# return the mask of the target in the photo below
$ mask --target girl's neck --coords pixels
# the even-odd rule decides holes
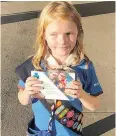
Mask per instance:
[[[62,65],[66,63],[66,60],[69,55],[63,56],[58,56],[52,55],[58,63],[60,65]]]
[[[66,59],[62,59],[62,60],[55,57],[54,57],[58,64],[61,65],[65,64]]]
[[[66,56],[62,56],[62,57],[54,55],[52,55],[55,59],[59,65],[62,65],[66,63],[66,58],[67,60],[68,55]]]

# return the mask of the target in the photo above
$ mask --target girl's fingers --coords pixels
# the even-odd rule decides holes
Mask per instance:
[[[41,93],[40,90],[28,90],[28,94],[32,95]]]
[[[65,89],[65,93],[70,96],[74,98],[79,98],[81,94],[81,89],[74,90],[70,89]]]
[[[79,80],[75,81],[74,79],[73,84],[75,84],[79,85],[81,82]]]
[[[26,81],[27,86],[28,85],[31,85],[35,83],[38,84],[42,84],[43,82],[34,77],[28,77]]]
[[[38,84],[42,84],[42,82],[38,80],[36,81],[31,81],[27,82],[27,85],[30,86],[37,84],[40,85]]]
[[[68,96],[69,94],[73,95],[77,94],[77,90],[67,89],[65,89],[65,92]]]
[[[70,89],[74,90],[81,89],[83,87],[80,85],[71,85],[67,88],[65,89]]]
[[[26,83],[30,81],[34,81],[32,80],[38,81],[38,79],[34,77],[28,77],[26,81]]]
[[[29,95],[36,94],[37,93],[41,93],[41,90],[44,88],[42,87],[28,87],[26,90]]]
[[[65,93],[70,96],[74,98],[77,98],[77,90],[65,89]]]
[[[25,84],[25,90],[29,95],[33,95],[38,94],[40,95],[41,92],[39,92],[43,89],[42,84],[43,82],[34,77],[28,77]],[[42,95],[42,97],[43,97],[43,96]]]
[[[39,91],[43,89],[43,87],[39,86],[38,87],[34,86],[30,86],[32,87],[28,87],[28,90]]]
[[[32,93],[31,98],[35,98],[44,99],[45,97],[40,93],[35,93],[37,94],[33,94]]]
[[[70,88],[75,90],[80,88],[80,86],[78,85],[71,85]]]
[[[74,97],[72,98],[77,98],[77,95],[69,94],[69,96]]]
[[[38,93],[40,92],[30,91],[32,90],[28,91],[29,96],[30,95],[33,95],[37,93]]]
[[[75,89],[81,89],[82,87],[82,85],[80,81],[73,81],[68,88]]]
[[[77,81],[73,81],[71,85],[75,85],[82,86],[81,82],[78,80]]]

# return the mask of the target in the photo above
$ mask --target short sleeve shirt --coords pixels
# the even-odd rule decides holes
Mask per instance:
[[[77,66],[72,68],[77,72],[77,73],[79,77],[82,84],[84,90],[91,95],[96,96],[97,96],[103,93],[101,86],[96,75],[95,69],[92,62],[91,61],[88,65],[88,68],[86,68],[86,61],[84,60],[82,60],[80,64]],[[35,118],[35,123],[37,127],[41,130],[47,130],[48,126],[48,125],[50,114],[41,103],[39,100],[35,99],[35,101],[32,101],[32,108]],[[76,134],[70,130],[66,128],[60,123],[56,120],[55,119],[56,129],[57,135],[55,136],[80,136]],[[72,105],[79,110],[82,111],[82,104],[79,99],[75,99],[74,101],[71,101]],[[24,89],[25,88],[25,84],[21,79],[18,84],[18,88]],[[41,122],[47,122],[45,123],[39,123]]]

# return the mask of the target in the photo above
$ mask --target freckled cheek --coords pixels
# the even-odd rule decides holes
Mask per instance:
[[[75,46],[76,42],[76,37],[70,37],[70,44]]]
[[[47,40],[47,44],[50,48],[51,47],[56,45],[56,40],[50,39]]]

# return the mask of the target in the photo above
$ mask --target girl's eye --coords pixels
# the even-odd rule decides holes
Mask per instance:
[[[52,36],[56,36],[58,34],[49,34]]]
[[[65,34],[68,36],[72,34],[72,33],[69,32]]]

